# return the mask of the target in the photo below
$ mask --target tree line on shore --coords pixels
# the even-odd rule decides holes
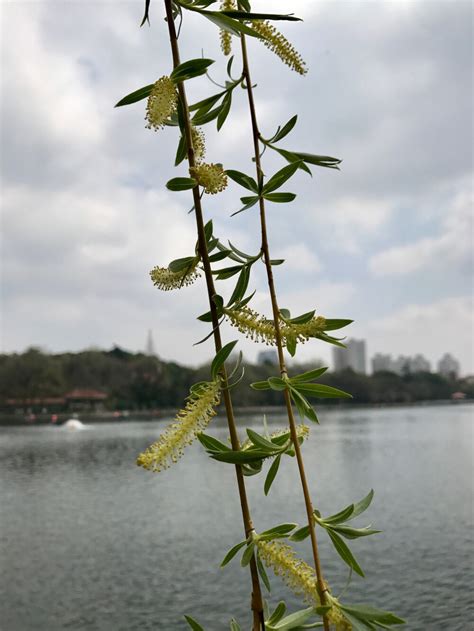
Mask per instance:
[[[165,362],[156,357],[138,353],[131,353],[117,347],[109,351],[89,350],[76,353],[49,354],[33,347],[21,354],[0,354],[0,404],[3,409],[12,398],[18,401],[62,396],[75,388],[92,388],[106,393],[105,408],[112,410],[140,410],[180,407],[192,384],[209,378],[209,365],[204,365],[198,368],[183,367],[173,362]],[[472,379],[448,379],[438,374],[424,372],[400,376],[389,372],[381,372],[370,375],[359,374],[348,369],[336,373],[328,372],[320,379],[321,383],[335,386],[353,394],[352,403],[371,404],[396,403],[450,399],[455,392],[462,392],[469,398],[474,398],[474,383]],[[235,388],[235,403],[240,406],[281,405],[281,393],[273,391],[253,391],[248,384],[268,377],[268,365],[257,365],[244,362],[245,372],[243,379]],[[307,365],[291,366],[292,374],[316,367]],[[344,405],[342,400],[324,400],[325,404]],[[278,371],[275,366],[275,377]]]

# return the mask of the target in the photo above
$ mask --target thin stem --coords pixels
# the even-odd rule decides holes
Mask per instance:
[[[304,463],[299,442],[297,436],[295,420],[289,390],[284,390],[284,396],[291,436],[295,451],[303,492],[309,527],[318,590],[322,605],[326,605],[326,589],[322,573],[313,516],[313,508],[306,477]],[[273,276],[268,240],[264,199],[260,196],[259,203],[262,243],[262,251],[266,270],[272,309],[280,371],[283,378],[287,377],[288,373],[285,362],[282,339],[280,328],[280,320],[279,309]],[[259,131],[249,67],[245,35],[241,34],[241,43],[244,73],[248,97],[251,120],[257,178],[258,182],[262,181],[263,171],[261,166],[259,140],[260,135]],[[325,631],[329,631],[329,622],[325,615],[323,621]]]
[[[198,245],[205,275],[210,309],[212,318],[213,334],[216,352],[220,351],[222,346],[217,309],[213,299],[216,294],[207,247],[199,186],[193,188],[193,194],[198,237]],[[265,630],[263,610],[263,601],[255,558],[253,556],[250,565],[252,584],[252,594],[251,607],[253,614],[253,624],[252,631]],[[221,377],[223,385],[223,395],[226,412],[231,443],[233,450],[239,450],[240,446],[226,372],[224,367],[221,372]],[[184,82],[179,82],[177,86],[184,113],[184,127],[187,150],[187,155],[190,169],[195,166],[195,160],[192,139],[192,129]],[[244,477],[240,466],[236,464],[235,469],[246,538],[253,530],[253,526],[245,486]],[[172,13],[171,0],[164,0],[174,68],[180,64],[179,48]]]

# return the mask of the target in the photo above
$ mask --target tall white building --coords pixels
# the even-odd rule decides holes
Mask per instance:
[[[146,344],[145,353],[147,356],[151,356],[155,357],[157,356],[154,343],[152,331],[150,329],[148,332]]]
[[[337,371],[343,370],[346,368],[350,368],[356,372],[363,374],[366,374],[366,351],[365,340],[348,339],[345,343],[346,348],[335,347],[333,350],[333,358],[334,370]]]
[[[460,369],[460,364],[450,353],[445,353],[438,363],[438,373],[446,377],[451,378],[455,378],[459,375]]]
[[[391,355],[387,355],[379,353],[376,353],[372,359],[372,370],[374,373],[378,372],[389,371],[393,371],[393,365],[392,367],[393,361]]]
[[[430,363],[422,354],[418,354],[410,359],[410,373],[425,372],[431,372],[431,367]]]

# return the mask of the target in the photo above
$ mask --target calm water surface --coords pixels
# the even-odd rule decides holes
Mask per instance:
[[[209,460],[198,445],[192,445],[177,466],[159,475],[135,467],[134,456],[156,438],[163,426],[160,422],[95,425],[84,431],[74,432],[54,427],[0,429],[0,630],[5,631],[51,631],[73,629],[116,631],[189,629],[181,616],[184,612],[195,616],[208,631],[226,630],[233,615],[248,629],[248,574],[235,563],[222,570],[217,567],[228,548],[243,537],[233,469]],[[353,579],[346,601],[375,603],[406,617],[409,631],[474,630],[472,513],[473,407],[461,405],[440,407],[330,411],[320,413],[322,426],[313,428],[310,441],[303,446],[314,501],[326,515],[365,495],[373,485],[376,495],[368,517],[384,534],[351,543],[368,577]],[[255,522],[261,530],[284,521],[304,521],[304,512],[294,459],[286,459],[268,499],[263,497],[263,476],[247,479]],[[323,567],[335,593],[344,586],[345,574],[324,533],[320,535]],[[296,605],[282,583],[275,580],[272,598]],[[224,423],[218,419],[213,426],[213,434],[225,441]],[[260,429],[260,417],[245,419],[247,425]],[[308,547],[302,543],[300,553],[307,558]],[[275,416],[271,422],[281,426],[284,420]]]

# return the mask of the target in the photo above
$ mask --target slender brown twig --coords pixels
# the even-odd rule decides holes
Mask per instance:
[[[316,574],[318,591],[323,606],[326,602],[326,588],[323,577],[320,561],[314,522],[313,515],[313,508],[306,478],[304,463],[296,431],[296,425],[289,390],[285,389],[284,395],[292,441],[294,446],[304,498],[310,532],[313,557]],[[261,247],[266,270],[272,309],[280,371],[283,379],[289,375],[286,367],[280,328],[280,316],[269,250],[264,199],[260,196],[259,203],[262,242]],[[257,177],[257,181],[261,183],[263,176],[263,171],[261,166],[259,140],[259,131],[249,66],[245,36],[241,34],[241,44],[243,63],[243,70],[248,98],[252,129]],[[325,631],[329,631],[329,622],[325,615],[323,621]]]
[[[216,352],[222,349],[222,344],[217,309],[213,299],[216,294],[214,284],[207,246],[204,221],[200,195],[199,186],[195,186],[193,190],[194,205],[198,237],[198,246],[204,270],[212,320],[213,334]],[[252,631],[265,630],[263,610],[263,602],[255,557],[251,557],[250,568],[252,583],[252,592],[251,607],[253,614],[253,624]],[[177,87],[184,115],[184,129],[187,148],[188,163],[190,168],[196,166],[192,138],[192,129],[184,82],[178,82]],[[224,367],[221,371],[223,387],[223,395],[231,443],[233,450],[239,450],[240,446],[226,372]],[[242,514],[246,538],[253,531],[253,527],[242,470],[240,466],[236,464],[235,468]],[[171,0],[164,0],[174,69],[180,64],[180,59],[178,43],[172,12],[172,5]]]

